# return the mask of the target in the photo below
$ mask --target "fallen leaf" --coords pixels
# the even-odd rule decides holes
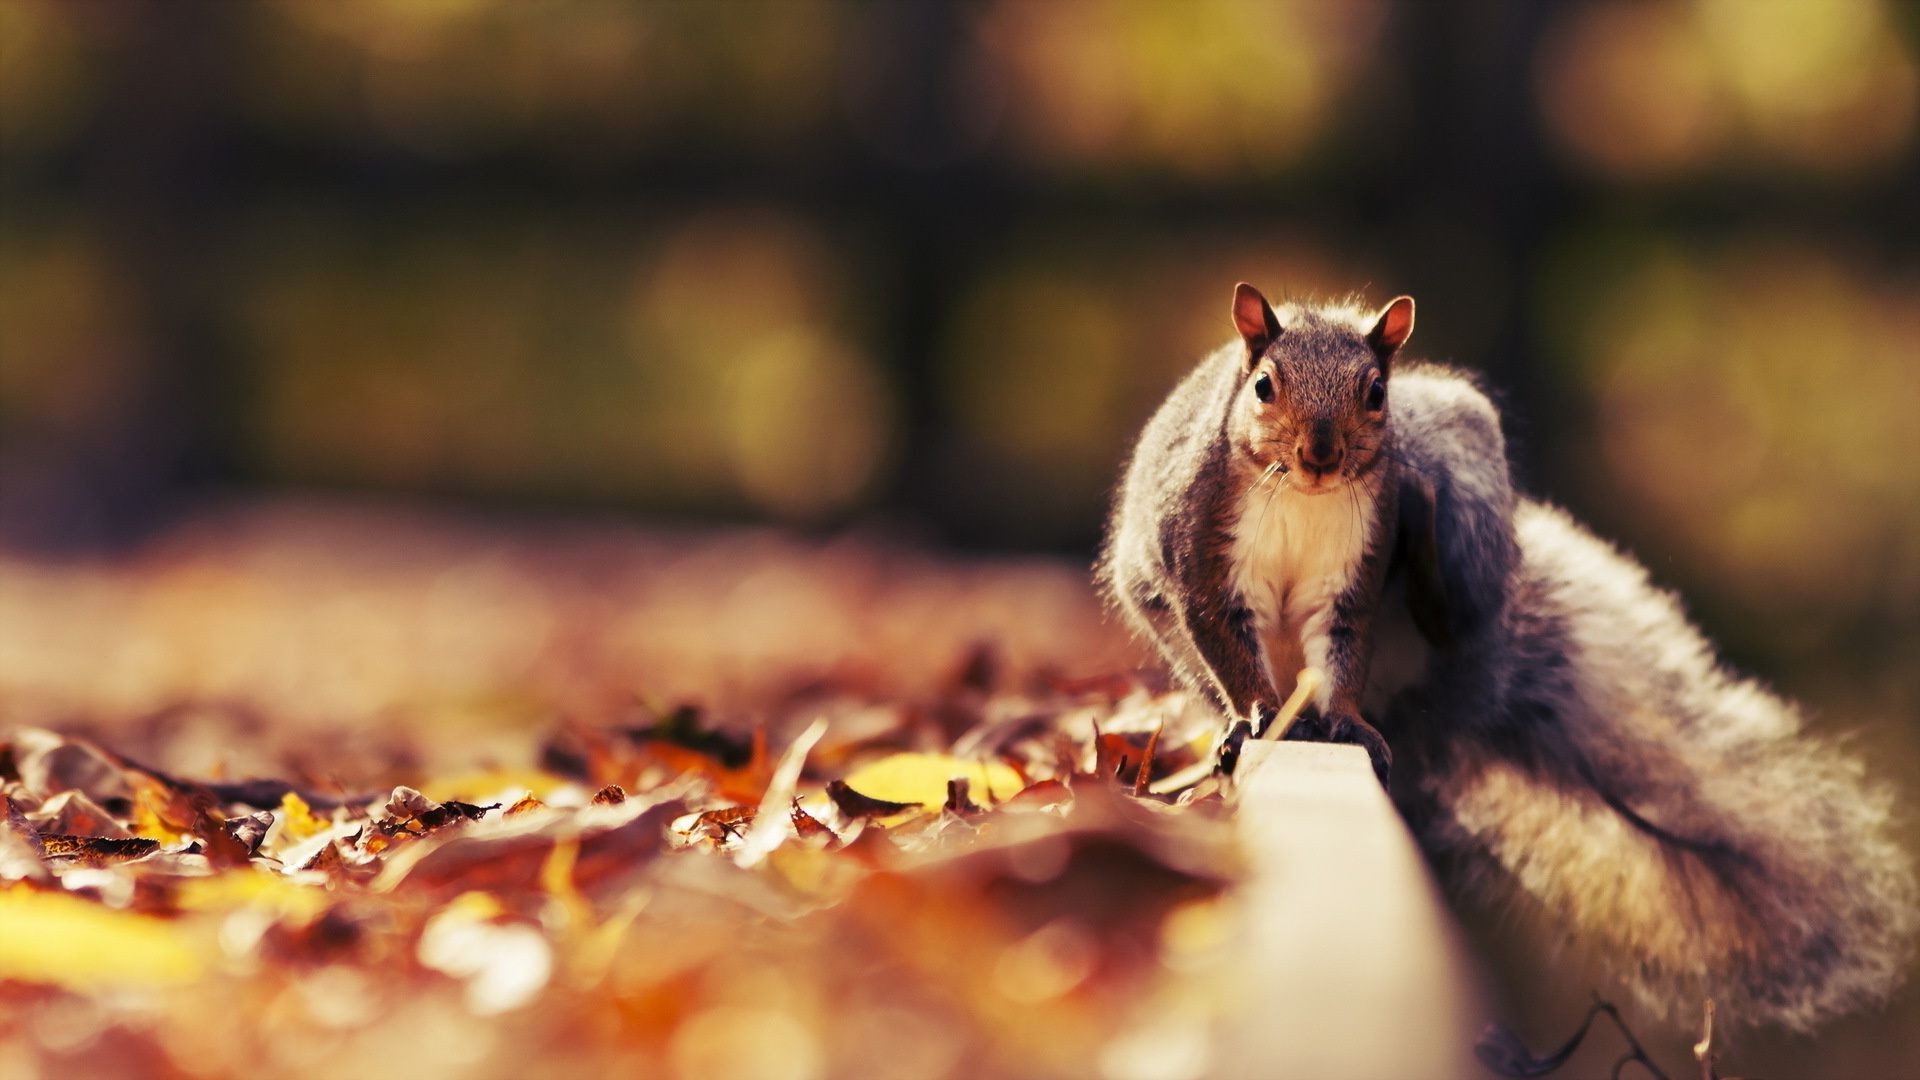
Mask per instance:
[[[115,838],[51,835],[43,835],[42,841],[46,858],[53,860],[71,860],[81,865],[98,865],[140,858],[158,851],[161,846],[158,841],[143,837]]]
[[[71,790],[53,795],[25,817],[38,832],[47,834],[123,838],[131,835],[119,820],[82,792]]]
[[[298,794],[290,790],[283,794],[279,804],[277,818],[282,829],[283,843],[299,843],[331,828],[331,822],[314,814],[309,804]]]
[[[423,782],[418,789],[422,795],[439,802],[453,800],[474,801],[491,798],[519,791],[542,798],[550,797],[553,792],[573,782],[546,769],[520,768],[516,769],[497,769]]]
[[[779,811],[793,802],[795,789],[808,755],[827,730],[827,720],[815,719],[786,749],[767,787],[753,821],[734,856],[735,862],[744,869],[750,868],[780,846],[791,826]]]
[[[871,817],[888,817],[921,808],[919,802],[896,802],[874,798],[853,789],[845,780],[833,780],[828,783],[826,791],[830,799],[842,814],[850,818]]]
[[[941,754],[925,753],[899,753],[870,763],[845,777],[846,785],[869,798],[903,804],[918,804],[935,812],[945,804],[948,780],[959,777],[969,780],[973,794],[991,804],[1001,802],[1019,792],[1024,785],[1018,773],[1000,762],[969,761]]]
[[[292,881],[283,875],[269,871],[248,869],[189,879],[180,882],[175,893],[175,903],[182,911],[223,912],[245,907],[270,912],[278,916],[293,917],[303,921],[316,916],[330,905],[331,899],[324,889]]]
[[[223,824],[224,832],[241,846],[249,857],[257,854],[262,843],[275,820],[270,811],[260,811],[250,815],[227,819]]]
[[[1065,783],[1059,780],[1050,779],[1037,782],[1023,789],[1003,804],[1005,809],[1044,809],[1072,802],[1072,789]]]
[[[4,821],[0,823],[0,882],[20,881],[47,882],[52,877],[44,862],[44,844],[37,830],[27,820],[9,795],[0,794],[0,800],[4,800]]]
[[[25,789],[44,799],[63,791],[78,791],[99,804],[124,803],[133,796],[125,771],[113,756],[85,741],[72,739],[39,728],[28,728],[15,732],[11,744],[13,767]]]
[[[803,840],[823,842],[829,845],[837,845],[838,837],[831,828],[822,823],[802,808],[796,799],[790,811],[790,817],[797,835]]]
[[[479,805],[453,800],[440,803],[409,787],[401,786],[395,788],[385,807],[386,817],[373,823],[375,828],[385,835],[422,834],[459,822],[480,820],[488,811],[499,809],[500,803]]]
[[[0,978],[52,984],[85,994],[117,987],[171,987],[193,982],[203,973],[202,953],[177,924],[155,917],[114,910],[75,896],[16,887],[0,890]]]
[[[970,793],[970,783],[965,777],[957,777],[948,781],[947,797],[943,807],[944,811],[963,817],[976,817],[986,812],[972,801]]]
[[[756,757],[765,754],[763,733],[755,732],[763,745],[755,746],[753,737],[746,740],[701,727],[701,709],[692,703],[682,703],[659,715],[651,726],[628,730],[627,735],[636,742],[663,744],[692,751],[711,759],[727,769],[739,769],[748,766]]]
[[[43,848],[39,830],[26,816],[11,797],[0,793],[0,800],[4,800],[5,821],[4,825],[7,830],[16,836],[37,855],[41,853]]]
[[[464,831],[415,842],[388,860],[371,886],[374,892],[421,889],[502,892],[537,889],[556,842],[573,841],[579,845],[570,873],[573,887],[588,894],[604,882],[638,871],[666,846],[666,825],[687,810],[682,802],[671,800],[652,806],[621,824],[600,827],[573,817],[548,822],[530,818],[491,826],[498,831],[482,835]]]
[[[722,843],[729,838],[738,839],[744,837],[744,830],[752,821],[755,811],[753,807],[735,806],[726,806],[702,812],[685,831],[688,835],[699,831],[713,843]]]

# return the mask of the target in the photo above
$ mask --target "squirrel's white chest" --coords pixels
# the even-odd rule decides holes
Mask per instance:
[[[1234,586],[1252,611],[1264,643],[1271,674],[1283,692],[1301,666],[1325,666],[1325,630],[1334,600],[1353,582],[1365,554],[1371,524],[1366,501],[1342,491],[1311,495],[1268,487],[1251,490],[1242,500],[1231,551]]]

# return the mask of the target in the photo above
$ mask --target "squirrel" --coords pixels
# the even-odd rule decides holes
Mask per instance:
[[[1243,281],[1234,289],[1233,318],[1241,339],[1207,356],[1150,419],[1124,473],[1096,575],[1105,593],[1160,651],[1177,678],[1234,718],[1215,747],[1221,770],[1231,772],[1245,737],[1261,738],[1279,710],[1278,678],[1312,667],[1327,676],[1288,734],[1365,746],[1383,783],[1389,775],[1392,750],[1359,711],[1373,645],[1368,626],[1381,594],[1397,536],[1401,486],[1387,407],[1388,380],[1396,354],[1412,333],[1415,302],[1402,295],[1369,319],[1356,306],[1288,307],[1283,318],[1257,289]]]
[[[1148,424],[1126,468],[1096,576],[1109,599],[1161,652],[1178,678],[1228,714],[1217,752],[1229,772],[1241,738],[1258,737],[1278,698],[1272,655],[1327,666],[1316,722],[1286,732],[1366,745],[1389,790],[1452,896],[1506,908],[1609,967],[1649,1012],[1677,1023],[1711,997],[1727,1021],[1810,1031],[1826,1020],[1882,1002],[1902,982],[1920,913],[1912,859],[1891,836],[1891,793],[1835,742],[1807,734],[1795,705],[1725,667],[1674,596],[1655,587],[1644,568],[1556,507],[1515,493],[1498,409],[1469,376],[1396,356],[1412,328],[1412,301],[1400,298],[1372,317],[1355,304],[1271,306],[1247,284],[1234,291],[1235,342],[1204,359]],[[1290,490],[1272,493],[1281,525],[1249,515],[1284,468]],[[1375,649],[1402,659],[1397,673],[1368,670]],[[1350,518],[1334,529],[1314,514],[1343,503]]]

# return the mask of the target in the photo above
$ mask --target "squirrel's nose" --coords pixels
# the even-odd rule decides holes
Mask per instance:
[[[1303,467],[1312,471],[1323,474],[1331,472],[1339,466],[1343,457],[1343,451],[1329,439],[1316,438],[1301,447],[1299,454]]]

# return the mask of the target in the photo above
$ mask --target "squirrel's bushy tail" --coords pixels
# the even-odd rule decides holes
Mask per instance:
[[[1908,961],[1917,917],[1913,864],[1891,836],[1889,792],[1866,781],[1861,762],[1835,744],[1803,733],[1796,708],[1755,683],[1727,672],[1672,598],[1653,587],[1642,569],[1553,508],[1528,503],[1515,516],[1522,558],[1504,625],[1506,669],[1490,674],[1506,704],[1496,717],[1459,718],[1470,734],[1439,735],[1419,749],[1423,838],[1461,886],[1517,902],[1616,969],[1646,1006],[1674,1019],[1692,1015],[1711,996],[1727,1020],[1809,1029],[1828,1018],[1879,1002],[1898,985]]]

